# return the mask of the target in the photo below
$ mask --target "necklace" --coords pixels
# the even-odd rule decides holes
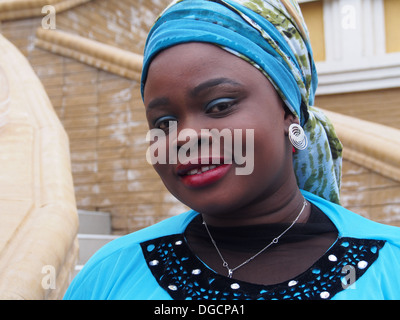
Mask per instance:
[[[288,228],[283,231],[280,235],[275,238],[268,244],[262,249],[254,255],[239,265],[233,268],[230,268],[229,265],[221,253],[214,239],[213,238],[205,221],[203,221],[203,225],[204,225],[209,236],[213,244],[223,263],[223,267],[227,269],[229,278],[232,278],[234,272],[240,268],[247,264],[253,260],[258,256],[265,251],[271,246],[278,243],[280,238],[290,230],[299,219],[307,205],[307,201],[304,199],[303,207],[302,208],[300,212],[296,218]]]

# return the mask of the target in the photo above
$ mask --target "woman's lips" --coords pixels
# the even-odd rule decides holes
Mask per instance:
[[[177,173],[184,185],[193,188],[198,188],[207,186],[212,184],[218,181],[224,177],[227,173],[232,165],[230,164],[224,164],[222,160],[216,162],[220,162],[223,164],[213,164],[213,161],[209,161],[210,164],[202,164],[200,159],[197,164],[190,164],[192,163],[178,165],[177,169]]]

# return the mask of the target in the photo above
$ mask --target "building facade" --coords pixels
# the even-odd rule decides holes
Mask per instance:
[[[302,10],[308,25],[319,76],[319,86],[315,103],[319,107],[346,115],[395,128],[400,129],[400,32],[400,19],[400,0],[318,0],[316,1],[300,1]],[[400,216],[400,192],[399,177],[392,175],[383,175],[376,171],[366,167],[362,161],[356,162],[345,154],[342,193],[342,204],[351,209],[372,219],[388,223],[399,224]]]
[[[139,90],[138,72],[123,76],[112,68],[116,65],[110,57],[101,59],[88,49],[79,49],[68,36],[91,40],[95,44],[105,44],[110,48],[141,55],[148,30],[157,16],[170,1],[126,0],[117,1],[94,0],[84,1],[78,6],[72,6],[67,10],[56,10],[54,21],[49,18],[50,11],[40,11],[44,7],[39,0],[35,13],[23,18],[9,8],[3,12],[0,30],[27,57],[43,84],[57,114],[69,136],[73,177],[77,205],[79,209],[111,212],[114,234],[126,234],[150,225],[188,209],[171,196],[145,158],[147,125]],[[399,0],[321,0],[316,1],[301,1],[301,6],[310,30],[320,81],[316,105],[328,110],[400,129],[400,48],[398,30]],[[344,206],[378,221],[400,225],[400,177],[389,177],[345,155],[344,177],[342,198]],[[69,1],[53,1],[55,5]]]

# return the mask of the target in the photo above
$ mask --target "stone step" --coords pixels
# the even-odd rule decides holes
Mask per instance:
[[[110,235],[106,235],[84,234],[78,234],[79,248],[79,256],[78,265],[84,265],[90,258],[96,252],[102,247],[108,243],[120,237],[120,236]]]
[[[79,249],[79,257],[73,277],[79,272],[90,258],[101,248],[108,243],[120,237],[116,235],[111,235],[111,218],[109,213],[101,212],[95,212],[82,210],[78,210],[79,220],[80,224],[78,233]]]
[[[101,212],[95,212],[82,210],[78,210],[79,220],[79,224],[80,222],[78,233],[81,234],[103,234],[110,235],[112,230],[111,223],[111,218],[109,213]]]

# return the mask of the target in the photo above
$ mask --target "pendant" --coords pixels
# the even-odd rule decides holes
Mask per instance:
[[[223,267],[225,267],[228,271],[228,278],[232,278],[233,274],[233,270],[229,268],[228,264],[229,263],[225,262],[223,263]]]

